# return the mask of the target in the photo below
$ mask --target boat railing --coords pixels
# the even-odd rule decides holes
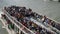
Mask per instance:
[[[7,21],[3,18],[0,19],[1,20],[4,26],[3,28],[5,28],[7,30],[9,34],[13,34],[11,33],[15,34],[16,32],[12,29],[11,31],[8,27]]]
[[[21,25],[22,25],[19,21],[15,20],[17,19],[15,18],[11,16],[10,16],[8,12],[5,13],[17,24],[22,27]],[[42,27],[52,32],[54,31],[52,31],[51,30],[47,28],[43,25]],[[24,27],[25,28],[31,32],[32,32],[32,31],[27,28],[23,25]],[[36,24],[38,25],[37,22]],[[50,27],[49,24],[48,26]],[[35,23],[35,22],[34,21],[34,23]],[[33,33],[34,33],[35,32],[33,32]],[[54,33],[55,33],[56,32],[54,32]]]
[[[56,24],[54,25],[58,24],[56,25],[60,26],[60,23],[56,21],[55,20],[48,17],[45,18],[47,18],[55,22],[52,22]],[[60,29],[57,28],[50,25],[50,26],[59,31],[60,31]],[[49,25],[49,24],[48,23],[48,25]]]
[[[8,16],[13,20],[15,20],[13,21],[19,24],[22,24],[15,19],[16,18],[11,18],[11,16]],[[52,32],[56,34],[55,32],[51,31],[51,30],[46,28],[45,26],[41,25],[41,26],[47,30],[50,30],[48,31]],[[5,13],[8,15],[10,14],[7,12]],[[4,12],[5,12],[5,11],[4,10]],[[35,22],[34,21],[34,23],[35,23]],[[39,26],[40,26],[40,25],[39,24]],[[26,27],[25,26],[25,28],[26,28]],[[28,28],[28,30],[29,30],[29,29]],[[32,32],[32,31],[31,30],[31,32]],[[7,14],[7,13],[8,13],[8,14]]]
[[[55,20],[48,17],[46,18],[48,18],[59,24],[60,24],[60,22],[58,22]]]
[[[44,25],[40,23],[36,20],[32,18],[31,17],[31,21],[32,21],[38,25],[38,26],[42,26],[42,28],[45,28],[47,30],[56,34],[56,33],[49,28],[45,27]]]
[[[47,26],[57,33],[59,33],[60,34],[60,31],[56,28],[52,27],[51,25],[47,24]]]
[[[46,17],[49,19],[59,24],[60,24],[60,22],[58,22],[55,20],[49,17]],[[44,15],[43,16],[45,15],[41,14],[36,13],[36,14],[40,15]]]
[[[60,30],[58,30],[58,29],[48,24],[45,22],[45,24],[41,22],[40,21],[42,21],[40,18],[35,18],[33,17],[35,19],[47,27],[51,28],[52,30],[56,31],[57,33],[60,32]],[[50,20],[55,21],[54,23],[56,22],[56,24],[60,24],[60,23],[57,23],[58,22],[48,17],[47,18],[50,19]],[[42,16],[38,14],[39,16]],[[36,13],[37,14],[37,13]],[[45,25],[46,24],[46,25]]]
[[[20,27],[24,27],[24,31],[29,34],[35,34],[35,33],[27,28],[15,19],[11,18],[11,15],[10,17],[9,13],[4,10],[5,15],[7,16],[10,21],[13,21],[11,22],[17,25],[17,23]]]
[[[37,20],[40,18],[36,19],[38,22],[42,24],[48,28],[49,28],[56,32],[56,33],[60,33],[60,32],[57,28],[53,27],[50,25],[46,23],[42,23],[41,20]],[[38,25],[38,24],[37,23],[37,25]]]
[[[10,17],[11,16],[8,16],[5,14],[11,22],[19,28],[23,33],[27,34],[29,33],[27,33],[23,30],[20,28],[21,27],[17,25]]]

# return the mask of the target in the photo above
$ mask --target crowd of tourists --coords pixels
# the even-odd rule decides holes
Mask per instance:
[[[10,7],[4,7],[4,11],[5,9],[10,15],[14,17],[22,24],[29,29],[33,31],[35,31],[36,34],[53,34],[53,33],[49,31],[44,28],[41,27],[43,26],[39,26],[29,19],[32,17],[36,18],[40,18],[42,21],[42,23],[46,22],[47,23],[51,25],[52,25],[52,26],[57,28],[57,25],[56,27],[54,21],[50,20],[51,19],[46,18],[46,16],[39,15],[34,12],[31,11],[33,10],[29,8],[28,10],[26,7],[24,7],[12,6]],[[10,20],[6,21],[9,22],[9,21]],[[58,28],[59,30],[59,27]]]

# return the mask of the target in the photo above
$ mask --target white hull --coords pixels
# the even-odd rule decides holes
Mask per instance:
[[[8,26],[4,20],[0,18],[0,20],[1,20],[3,24],[2,28],[5,28],[7,30],[8,34],[16,34],[13,30],[9,30],[8,27]]]

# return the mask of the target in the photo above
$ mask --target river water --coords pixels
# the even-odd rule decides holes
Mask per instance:
[[[24,6],[28,8],[31,8],[33,11],[43,15],[49,16],[48,17],[53,19],[59,22],[60,22],[60,3],[59,2],[49,1],[37,0],[0,0],[0,12],[2,12],[2,8],[5,6],[17,5],[18,6]],[[6,30],[4,29],[2,29],[2,23],[0,21],[0,34],[8,34]]]

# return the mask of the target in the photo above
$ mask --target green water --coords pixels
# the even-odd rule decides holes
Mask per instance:
[[[40,14],[46,15],[51,18],[59,22],[60,22],[60,3],[59,2],[49,1],[44,2],[43,0],[0,0],[0,11],[1,13],[1,8],[3,8],[5,6],[15,5],[20,6],[24,6],[28,8],[30,8],[35,12],[39,13]],[[3,33],[7,34],[6,30],[1,28],[2,27],[2,23],[0,21],[0,34],[5,34]]]

